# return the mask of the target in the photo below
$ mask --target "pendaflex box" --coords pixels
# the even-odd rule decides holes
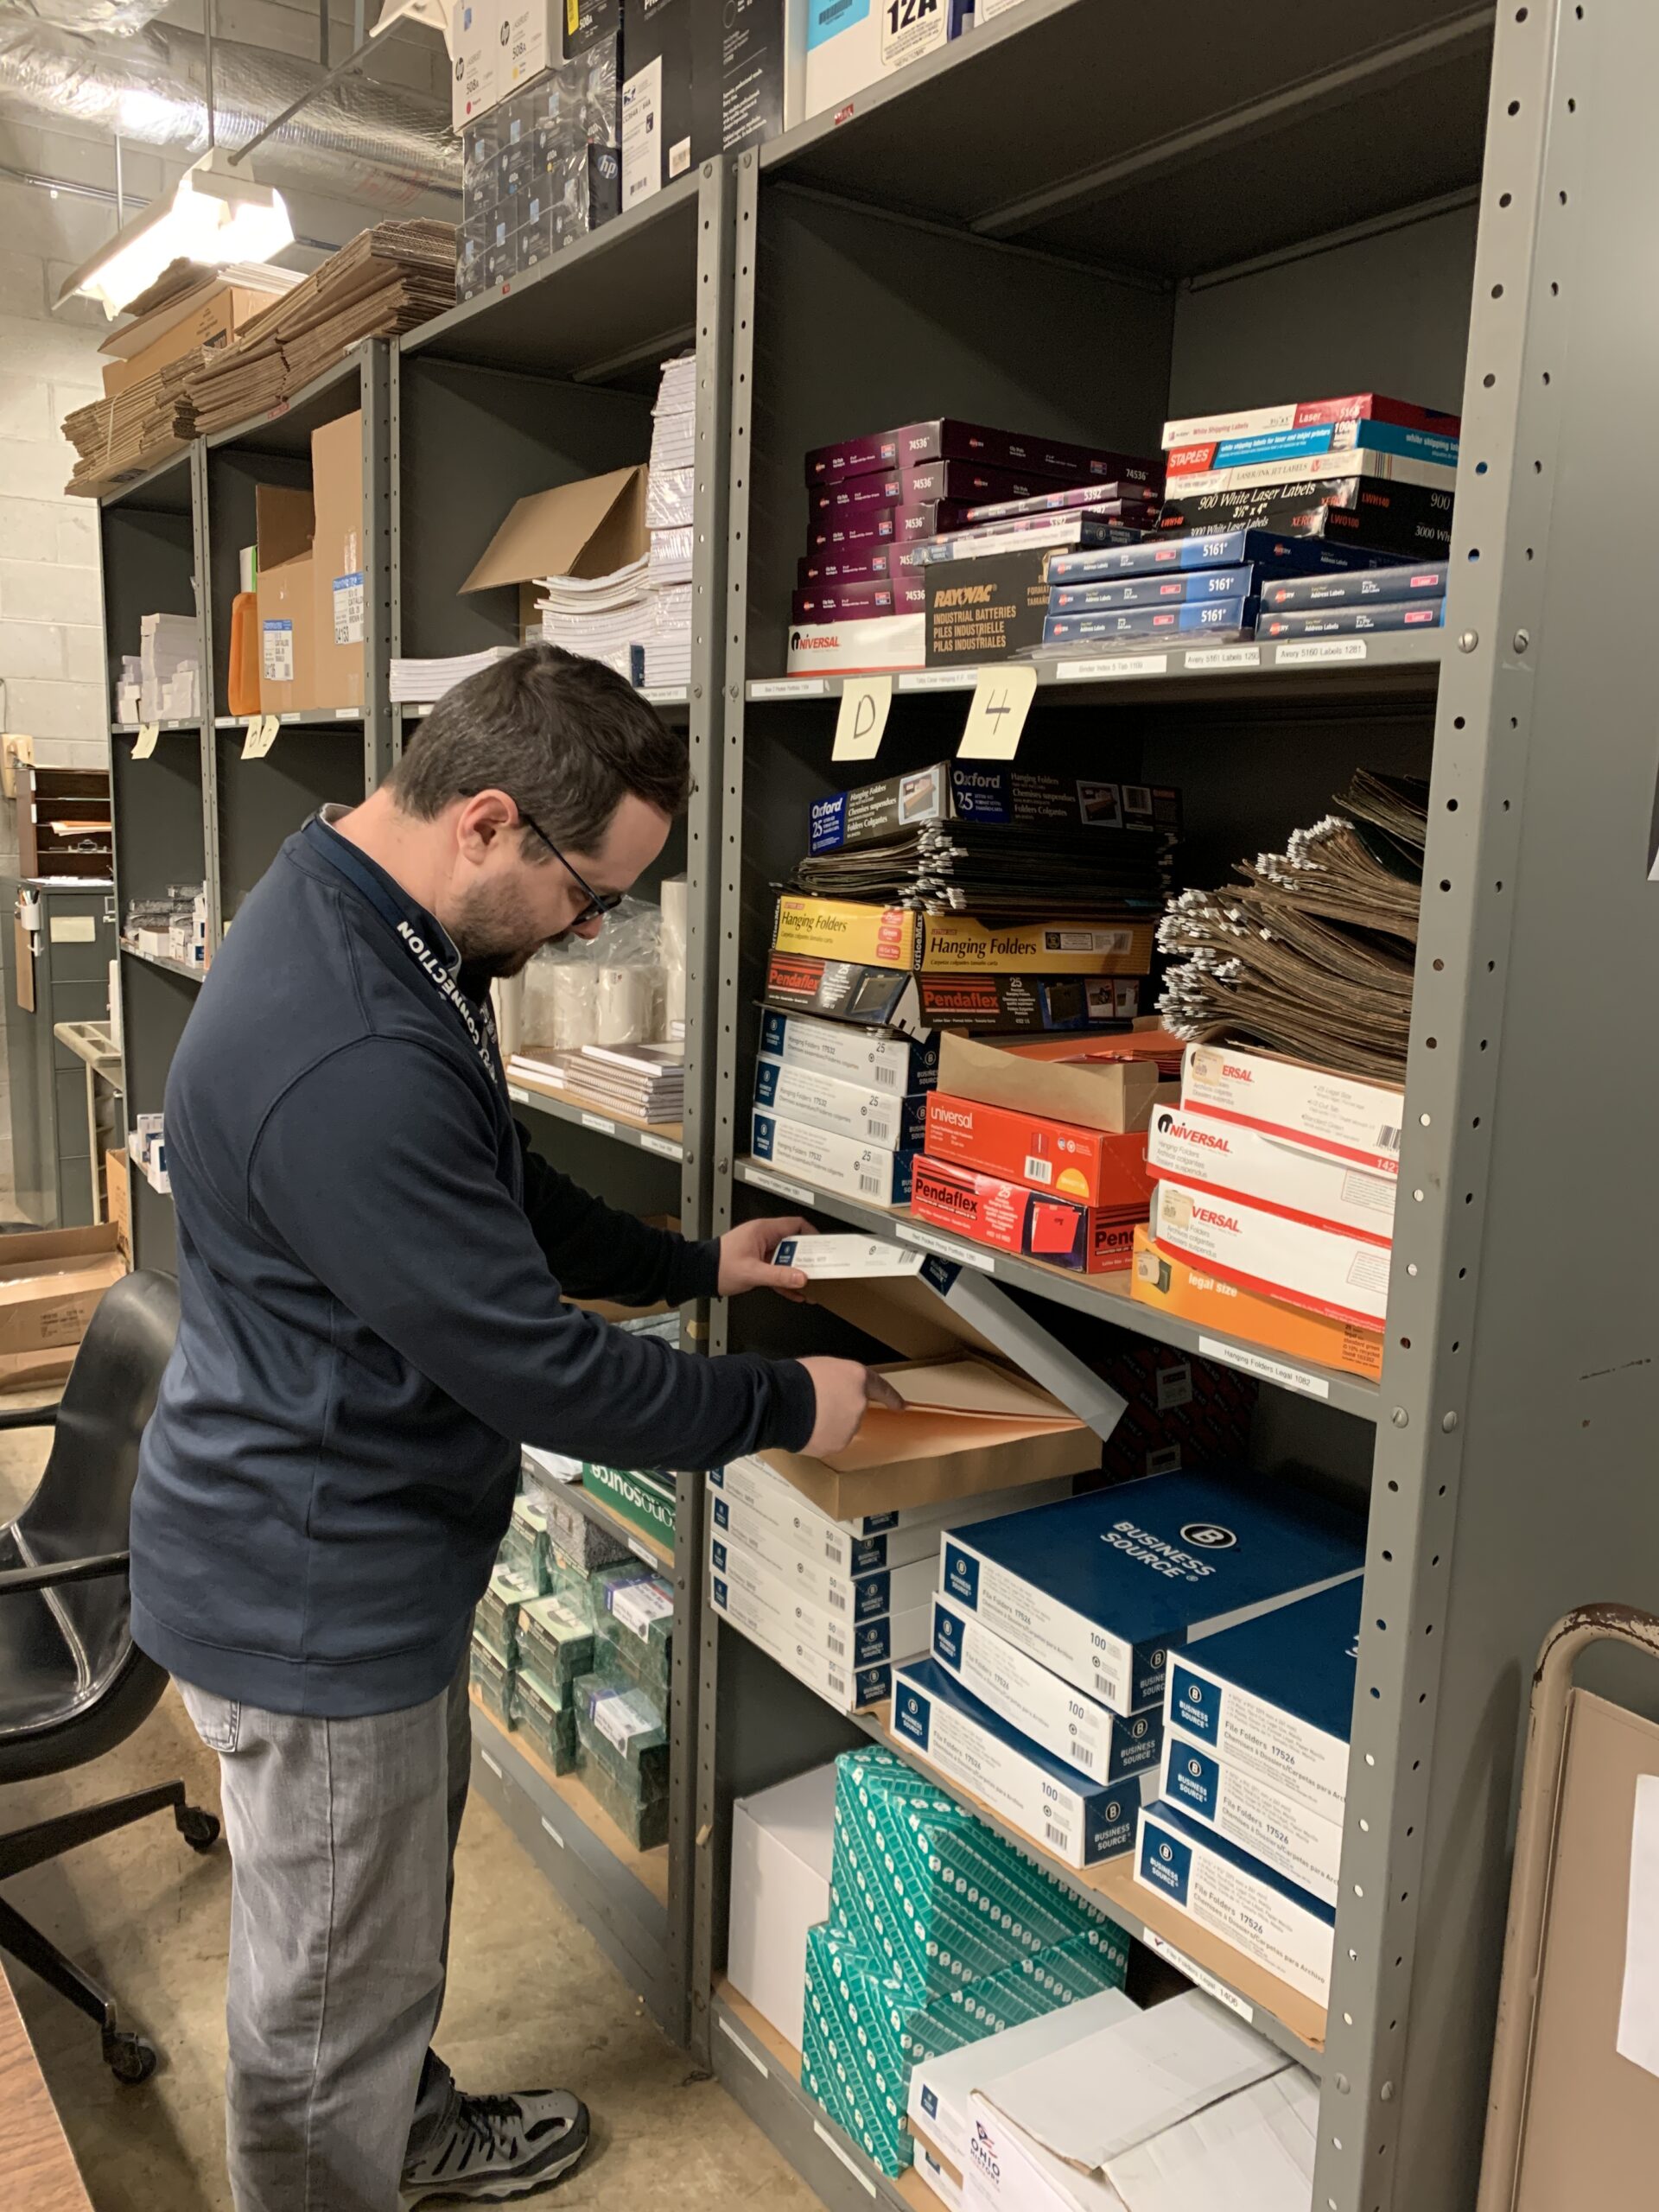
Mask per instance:
[[[914,1154],[874,1145],[782,1118],[757,1108],[753,1114],[752,1149],[754,1159],[791,1174],[798,1174],[815,1185],[882,1205],[901,1205],[910,1202]]]
[[[929,1602],[938,1580],[938,1564],[937,1547],[901,1567],[873,1568],[849,1576],[823,1560],[810,1558],[760,1515],[728,1498],[715,1500],[713,1535],[718,1542],[742,1548],[791,1592],[838,1621],[859,1624],[895,1612],[905,1613]]]
[[[1248,567],[1195,568],[1168,573],[1067,583],[1051,582],[1049,611],[1053,615],[1090,614],[1122,608],[1170,606],[1249,596],[1256,588],[1256,571]]]
[[[1417,629],[1433,629],[1444,626],[1446,602],[1443,598],[1423,601],[1300,610],[1260,617],[1256,635],[1270,640],[1353,634],[1398,632]]]
[[[933,1599],[931,1656],[997,1717],[1064,1764],[1096,1781],[1110,1783],[1154,1770],[1158,1763],[1163,1736],[1162,1717],[1154,1710],[1127,1718],[1116,1715],[990,1630],[975,1614],[938,1595]]]
[[[1378,1330],[1386,1319],[1391,1245],[1375,1236],[1323,1226],[1269,1207],[1232,1197],[1213,1197],[1173,1181],[1159,1181],[1154,1188],[1150,1222],[1154,1241],[1200,1263],[1244,1289],[1281,1300],[1337,1321]]]
[[[792,1634],[776,1611],[711,1570],[709,1597],[716,1612],[837,1711],[849,1713],[870,1710],[884,1702],[890,1695],[892,1670],[888,1662],[859,1669],[836,1660]]]
[[[1398,1178],[1370,1171],[1333,1155],[1312,1152],[1274,1135],[1223,1118],[1199,1108],[1158,1108],[1153,1113],[1148,1134],[1147,1166],[1153,1174],[1213,1195],[1256,1200],[1317,1224],[1387,1239],[1392,1232]]]
[[[1445,597],[1450,574],[1449,563],[1423,563],[1355,569],[1344,574],[1326,573],[1274,580],[1264,584],[1262,594],[1262,614],[1334,607],[1404,601],[1430,601]]]
[[[957,1676],[931,1659],[895,1669],[891,1729],[895,1740],[982,1800],[1010,1824],[1073,1868],[1084,1869],[1133,1848],[1142,1785],[1140,1779],[1109,1784],[1095,1781],[1052,1756],[966,1691]]]
[[[1328,2002],[1335,1916],[1333,1909],[1161,1800],[1141,1811],[1135,1879],[1145,1888],[1174,1904],[1197,1924],[1220,1937],[1268,1972],[1321,2005]]]
[[[906,1612],[853,1620],[825,1610],[802,1594],[793,1579],[777,1573],[729,1528],[726,1533],[710,1532],[710,1564],[714,1573],[770,1611],[794,1638],[842,1664],[858,1671],[926,1650],[931,1611],[925,1598]]]
[[[1272,1054],[1240,1048],[1192,1045],[1185,1052],[1182,1073],[1182,1103],[1386,1174],[1398,1175],[1404,1095],[1400,1086],[1377,1084]]]
[[[921,1148],[925,1138],[927,1094],[918,1092],[898,1096],[803,1068],[763,1054],[757,1059],[754,1103],[790,1121],[893,1150],[912,1152]]]
[[[1043,641],[1046,645],[1062,647],[1133,639],[1180,638],[1209,631],[1229,636],[1249,628],[1255,620],[1257,600],[1253,596],[1236,595],[1171,607],[1148,607],[1108,611],[1081,616],[1048,616],[1044,624]]]
[[[760,1051],[785,1065],[894,1096],[929,1091],[937,1082],[939,1050],[938,1039],[876,1035],[867,1030],[849,1029],[845,1024],[767,1009],[763,1011]]]
[[[944,1545],[942,1590],[946,1599],[1118,1714],[1128,1715],[1163,1703],[1168,1654],[1358,1575],[1363,1567],[1363,1529],[1354,1516],[1256,1477],[1178,1473],[1152,1478],[950,1533]]]
[[[1231,1764],[1174,1731],[1166,1735],[1160,1796],[1166,1801],[1330,1906],[1337,1904],[1343,1831],[1340,1824],[1309,1812],[1249,1767]]]
[[[1099,1274],[1126,1271],[1132,1266],[1134,1227],[1144,1217],[1139,1210],[1103,1209],[925,1154],[918,1154],[912,1166],[911,1200],[912,1218],[988,1246],[1073,1272]]]
[[[994,1176],[1007,1178],[1046,1193],[1108,1211],[1142,1210],[1150,1203],[1146,1130],[1119,1133],[1084,1128],[1018,1109],[988,1104],[936,1089],[925,1103],[926,1149],[931,1160],[952,1162]]]
[[[1362,1597],[1359,1584],[1350,1583],[1287,1607],[1267,1618],[1243,1624],[1176,1656],[1170,1668],[1166,1723],[1236,1769],[1250,1770],[1270,1779],[1282,1795],[1310,1814],[1339,1823],[1345,1804]]]
[[[1236,569],[1249,564],[1262,576],[1327,571],[1344,573],[1375,557],[1325,543],[1321,538],[1287,535],[1266,529],[1236,528],[1207,534],[1158,537],[1131,544],[1054,554],[1049,569],[1051,584],[1071,584],[1195,570]]]

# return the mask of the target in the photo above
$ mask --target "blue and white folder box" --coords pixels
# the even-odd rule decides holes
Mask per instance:
[[[785,1119],[757,1107],[753,1113],[752,1152],[757,1161],[802,1177],[817,1187],[882,1205],[908,1205],[911,1193],[911,1167],[914,1154],[867,1143],[859,1139]]]
[[[797,1634],[782,1615],[719,1573],[711,1571],[709,1590],[713,1608],[747,1637],[836,1709],[848,1713],[874,1709],[889,1698],[893,1670],[887,1662],[861,1668],[835,1659]]]
[[[926,1606],[938,1584],[938,1563],[935,1549],[904,1567],[884,1567],[849,1576],[793,1547],[759,1514],[718,1494],[713,1499],[713,1535],[716,1554],[723,1546],[742,1550],[798,1599],[844,1623],[860,1623]],[[716,1569],[723,1564],[715,1556]]]
[[[1335,1910],[1162,1801],[1142,1809],[1135,1866],[1135,1881],[1177,1907],[1196,1924],[1222,1939],[1261,1967],[1319,2005],[1328,2003],[1335,1921]]]
[[[945,1598],[1118,1715],[1128,1716],[1163,1704],[1168,1654],[1362,1573],[1363,1529],[1354,1517],[1258,1478],[1178,1473],[1152,1478],[951,1532],[944,1541],[942,1585]]]
[[[1362,1595],[1359,1585],[1351,1582],[1287,1608],[1269,1618],[1235,1627],[1198,1649],[1180,1652],[1171,1665],[1166,1722],[1170,1732],[1214,1755],[1227,1769],[1254,1773],[1301,1813],[1339,1827],[1345,1804]]]
[[[764,1008],[760,1051],[785,1065],[894,1096],[925,1092],[936,1087],[939,1050],[937,1033],[917,1038],[892,1037],[882,1032]],[[819,844],[815,804],[813,852],[836,849],[840,840]]]
[[[896,1741],[982,1801],[990,1809],[1070,1866],[1082,1870],[1132,1849],[1147,1777],[1137,1776],[1111,1784],[1094,1780],[1046,1752],[968,1693],[950,1672],[931,1659],[894,1668],[890,1727]]]
[[[862,1670],[914,1655],[925,1649],[931,1616],[925,1599],[905,1612],[855,1619],[831,1613],[809,1601],[792,1584],[777,1576],[741,1543],[715,1531],[710,1537],[710,1565],[713,1574],[766,1611],[784,1632],[839,1664]]]
[[[912,1153],[924,1148],[928,1094],[919,1091],[899,1095],[834,1077],[762,1053],[756,1064],[754,1103],[756,1108],[792,1122],[867,1144]]]
[[[1248,1766],[1230,1764],[1176,1733],[1166,1736],[1160,1795],[1165,1801],[1255,1859],[1263,1867],[1285,1877],[1330,1905],[1337,1904],[1343,1831],[1339,1824],[1305,1811]]]
[[[1042,1751],[1095,1781],[1111,1784],[1157,1768],[1163,1736],[1163,1716],[1154,1710],[1127,1718],[1115,1714],[998,1636],[974,1615],[937,1596],[933,1600],[931,1656],[960,1682],[963,1689]]]

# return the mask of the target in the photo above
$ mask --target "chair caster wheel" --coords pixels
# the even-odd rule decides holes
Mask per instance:
[[[124,2084],[137,2085],[148,2081],[156,2071],[159,2056],[154,2046],[136,2032],[117,2031],[105,2037],[104,2059],[117,2079]]]
[[[175,1816],[178,1831],[192,1849],[202,1853],[211,1849],[219,1838],[221,1831],[219,1820],[211,1814],[196,1808],[187,1805],[178,1808]]]

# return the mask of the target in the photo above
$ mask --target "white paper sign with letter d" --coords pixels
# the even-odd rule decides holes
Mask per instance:
[[[1024,664],[1007,664],[981,669],[957,757],[965,760],[1008,760],[1015,755],[1035,692],[1037,679],[1035,666]]]
[[[893,677],[888,674],[846,680],[843,687],[832,752],[832,760],[863,762],[877,756],[893,700]]]

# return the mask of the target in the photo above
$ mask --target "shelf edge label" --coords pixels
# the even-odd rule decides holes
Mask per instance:
[[[1096,681],[1164,675],[1167,672],[1168,654],[1153,653],[1058,663],[1057,676],[1060,682]]]
[[[800,1205],[812,1205],[819,1201],[824,1194],[754,1167],[748,1167],[744,1179],[753,1185]]]
[[[899,1223],[895,1231],[899,1241],[986,1274],[995,1274],[995,1262],[992,1255],[982,1249],[908,1223]]]
[[[1184,668],[1190,672],[1240,668],[1258,668],[1261,664],[1261,647],[1257,645],[1251,644],[1187,651],[1184,658]]]
[[[683,1147],[674,1141],[646,1132],[640,1135],[639,1142],[641,1148],[677,1162],[683,1161]]]
[[[1198,1353],[1296,1393],[1328,1401],[1331,1395],[1329,1380],[1307,1370],[1220,1340],[1200,1336],[1198,1346]]]
[[[1248,2001],[1148,1927],[1143,1938],[1149,1948],[1207,1993],[1247,2023],[1254,2024],[1255,2010]]]
[[[1324,639],[1294,640],[1277,645],[1274,664],[1283,665],[1364,661],[1368,653],[1368,642],[1363,636]]]

